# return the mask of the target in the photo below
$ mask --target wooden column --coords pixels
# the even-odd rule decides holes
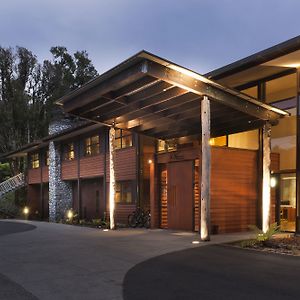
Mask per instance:
[[[262,228],[263,232],[269,231],[268,230],[270,226],[271,214],[271,188],[270,184],[271,174],[270,170],[271,158],[271,147],[270,143],[271,131],[271,127],[270,123],[266,123],[263,128],[263,174],[262,197],[262,204],[263,208],[262,219]]]
[[[159,226],[159,205],[157,195],[157,169],[156,171],[157,166],[155,158],[151,158],[150,167],[150,203],[151,223],[151,228],[158,228]]]
[[[114,218],[115,206],[116,183],[115,176],[115,130],[112,126],[109,131],[109,166],[110,170],[109,193],[109,202],[110,222],[110,229],[115,229],[115,222]]]
[[[206,95],[201,102],[201,115],[202,137],[202,142],[201,146],[202,150],[202,158],[202,172],[201,181],[199,185],[201,188],[201,195],[200,218],[200,232],[201,240],[206,241],[210,241],[210,187],[211,165],[211,147],[209,142],[210,140],[210,101]]]

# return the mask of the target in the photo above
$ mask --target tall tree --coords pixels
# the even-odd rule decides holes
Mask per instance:
[[[74,89],[79,87],[96,76],[97,72],[88,56],[87,52],[83,51],[77,51],[73,55],[69,54],[65,47],[54,47],[50,49],[52,55],[52,59],[39,63],[36,56],[30,51],[24,47],[8,48],[0,47],[0,153],[3,153],[15,150],[26,144],[38,139],[47,134],[54,102],[67,93]],[[10,162],[11,168],[13,174],[22,171],[22,160],[15,159]]]

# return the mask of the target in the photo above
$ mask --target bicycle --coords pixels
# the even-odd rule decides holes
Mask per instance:
[[[149,210],[145,212],[142,208],[138,207],[134,212],[128,215],[128,225],[133,228],[140,227],[150,228],[150,223],[151,219],[150,210]]]

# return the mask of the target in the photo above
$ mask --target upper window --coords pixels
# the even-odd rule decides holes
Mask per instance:
[[[118,181],[120,182],[116,182],[116,188],[115,201],[116,203],[127,204],[131,204],[133,203],[132,190],[132,185],[131,181]]]
[[[44,160],[45,166],[49,166],[49,151],[46,151],[45,156],[45,162]]]
[[[97,135],[95,136],[89,137],[85,139],[84,144],[84,154],[85,156],[89,156],[96,155],[100,153],[100,149],[99,136]]]
[[[157,147],[157,151],[160,152],[168,151],[169,152],[176,151],[177,149],[177,143],[176,139],[171,139],[166,141],[162,140],[158,140]]]
[[[115,132],[115,148],[117,149],[121,149],[130,147],[133,145],[132,140],[132,136],[131,132],[121,129],[116,129]]]
[[[219,137],[211,138],[209,142],[211,144],[209,145],[216,146],[227,146],[228,142],[227,140],[227,136],[221,136]]]
[[[38,168],[39,168],[40,164],[39,159],[39,154],[37,153],[35,153],[31,155],[31,166],[33,169]]]
[[[65,144],[63,148],[64,148],[63,155],[63,159],[66,160],[74,160],[75,158],[75,156],[74,143],[67,143],[69,144]]]
[[[296,74],[291,74],[272,80],[266,82],[266,102],[268,103],[272,103],[281,100],[289,99],[295,97],[296,95],[297,78]]]

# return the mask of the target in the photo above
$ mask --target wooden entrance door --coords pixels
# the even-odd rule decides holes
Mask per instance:
[[[180,162],[175,162],[169,163],[167,167],[168,181],[168,191],[167,195],[168,199],[167,201],[168,205],[168,228],[172,229],[183,230],[193,230],[193,161],[182,161]]]

